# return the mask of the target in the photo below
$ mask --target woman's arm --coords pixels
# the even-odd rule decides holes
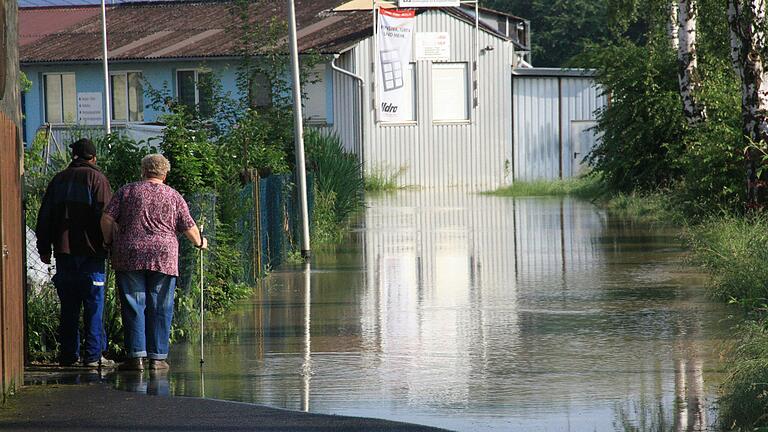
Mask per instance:
[[[201,236],[200,232],[197,226],[193,224],[193,226],[184,232],[185,236],[197,247],[204,250],[208,248],[208,243],[206,238]]]
[[[104,241],[105,246],[111,245],[113,240],[113,231],[115,224],[115,220],[109,215],[103,212],[100,222],[101,229]]]

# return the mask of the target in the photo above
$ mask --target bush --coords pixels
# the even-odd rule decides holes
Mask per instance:
[[[354,212],[362,208],[364,203],[363,199],[364,181],[362,177],[362,169],[356,155],[346,152],[338,136],[324,134],[315,130],[308,130],[305,136],[306,155],[309,169],[314,173],[318,195],[326,200],[333,199],[333,224],[339,226]]]
[[[742,134],[740,104],[740,88],[727,65],[722,59],[705,69],[712,71],[706,75],[706,83],[701,92],[701,100],[706,104],[709,120],[695,128],[691,128],[686,139],[685,152],[679,157],[683,175],[675,189],[674,204],[691,217],[714,213],[721,209],[732,212],[741,210],[746,199],[744,163],[741,149],[742,143]]]
[[[620,40],[607,47],[592,46],[585,55],[585,61],[599,68],[597,80],[611,96],[611,103],[597,113],[597,129],[603,138],[587,157],[595,172],[601,174],[605,185],[616,191],[628,193],[638,190],[647,191],[669,186],[680,177],[683,171],[680,161],[684,148],[686,126],[682,111],[678,90],[676,57],[664,38],[641,46],[627,40]]]
[[[37,289],[28,290],[27,307],[27,322],[28,348],[32,361],[54,361],[59,347],[57,338],[59,321],[59,301],[55,288],[51,285],[44,285]]]
[[[114,191],[129,183],[141,180],[141,161],[143,157],[154,152],[158,152],[156,148],[148,146],[143,142],[136,142],[126,137],[117,134],[113,134],[101,138],[96,142],[99,153],[97,163],[109,180]]]

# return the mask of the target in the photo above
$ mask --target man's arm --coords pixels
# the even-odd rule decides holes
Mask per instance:
[[[97,218],[101,218],[102,213],[112,198],[113,197],[111,186],[106,177],[102,175],[98,175],[93,183],[93,188],[92,192],[93,200],[93,208]]]
[[[52,246],[52,232],[53,227],[52,214],[53,207],[52,200],[52,181],[48,186],[44,194],[38,214],[37,223],[35,231],[37,242],[37,250],[42,262],[46,264],[51,264]]]

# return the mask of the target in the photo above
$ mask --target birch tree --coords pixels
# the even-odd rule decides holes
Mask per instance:
[[[704,106],[698,101],[696,96],[702,85],[698,71],[697,48],[697,5],[696,0],[676,0],[677,8],[671,7],[670,20],[676,18],[677,42],[672,46],[677,48],[679,89],[683,105],[684,114],[689,125],[696,125],[706,120],[706,111]]]
[[[766,116],[768,112],[768,83],[764,78],[765,67],[764,60],[766,51],[765,42],[765,0],[727,0],[728,6],[728,17],[732,65],[741,83],[742,97],[742,116],[743,136],[755,142],[768,139],[768,124]]]
[[[667,36],[674,51],[678,52],[679,48],[678,15],[678,9],[679,7],[678,0],[673,0],[667,3],[668,10],[667,31]]]

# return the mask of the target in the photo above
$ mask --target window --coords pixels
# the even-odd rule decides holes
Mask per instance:
[[[250,92],[249,96],[250,106],[255,109],[263,109],[272,107],[273,99],[272,86],[266,75],[260,72],[257,72],[252,75],[250,85]]]
[[[213,90],[212,86],[213,82],[213,75],[210,71],[188,70],[177,70],[177,95],[179,102],[193,109],[197,109],[198,113],[204,117],[210,116],[213,112],[212,102]]]
[[[432,65],[432,72],[433,94],[432,98],[433,108],[433,120],[438,122],[442,121],[446,122],[463,121],[469,120],[469,97],[468,74],[468,65],[465,63],[436,63]]]
[[[416,113],[417,111],[417,90],[416,67],[415,63],[410,63],[407,67],[405,75],[404,91],[407,93],[404,99],[407,102],[402,106],[404,119],[405,122],[413,122],[417,121]],[[399,121],[394,123],[400,123]]]
[[[311,123],[326,123],[328,118],[327,113],[327,93],[326,70],[325,65],[320,65],[311,72],[308,78],[310,82],[304,88],[305,97],[304,102],[304,116],[307,121]]]
[[[112,113],[112,120],[120,122],[140,122],[144,120],[143,105],[143,93],[142,74],[139,72],[128,72],[124,73],[116,73],[111,75]]]
[[[45,118],[47,123],[75,123],[77,120],[77,103],[75,74],[71,73],[65,73],[61,74],[48,74],[44,75]]]

